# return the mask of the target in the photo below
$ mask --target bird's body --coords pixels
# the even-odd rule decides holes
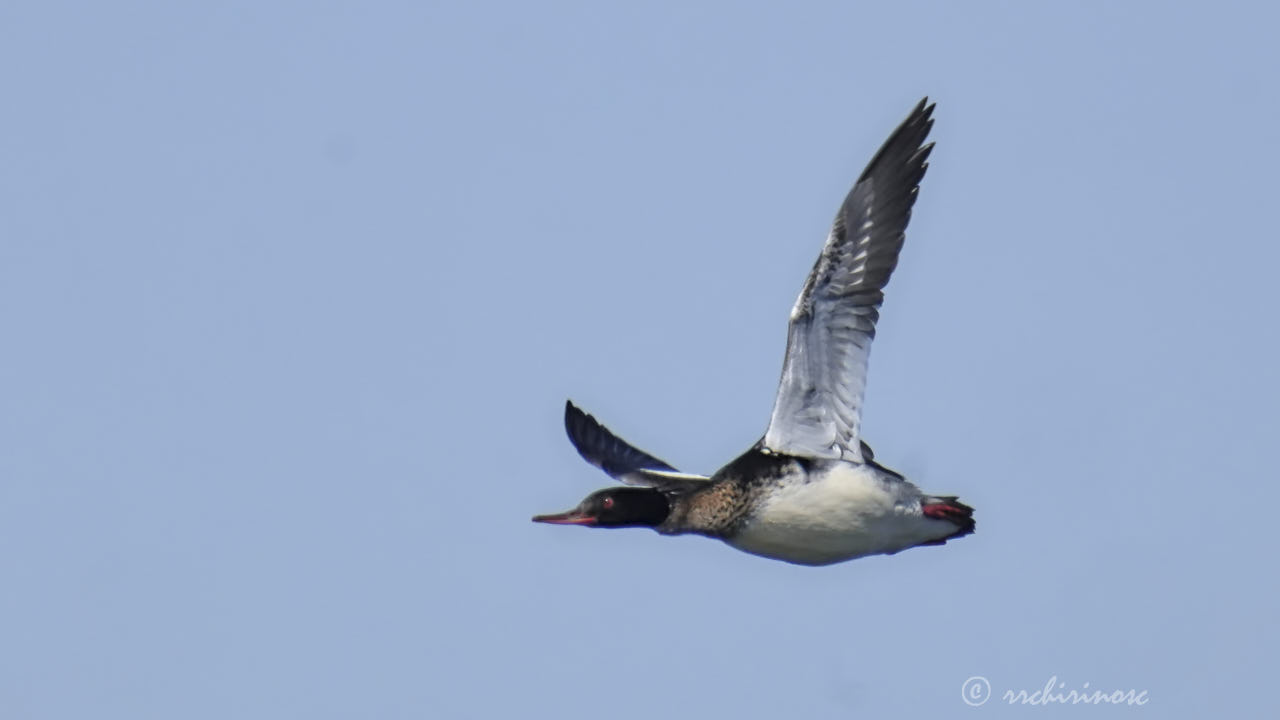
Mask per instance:
[[[909,483],[872,465],[825,460],[802,463],[793,459],[779,476],[762,489],[737,531],[724,539],[733,547],[754,554],[806,565],[824,565],[875,554],[891,554],[922,543],[939,541],[957,533],[955,524],[923,515],[921,493]]]
[[[632,487],[600,490],[566,513],[535,517],[540,522],[607,527],[648,526],[664,534],[695,533],[717,538],[744,552],[804,565],[825,565],[874,554],[893,554],[909,547],[938,544],[973,532],[972,509],[952,497],[926,495],[902,476],[878,464],[859,432],[868,357],[885,285],[894,269],[932,145],[925,145],[933,108],[922,101],[876,154],[845,200],[822,252],[791,313],[786,360],[769,427],[759,443],[709,477],[685,473],[622,440],[570,402],[566,404],[565,425],[571,440],[584,459]]]

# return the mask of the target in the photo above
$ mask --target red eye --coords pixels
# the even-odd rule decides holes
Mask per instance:
[[[605,497],[602,502],[603,509],[608,510],[612,508],[614,504],[614,501],[612,497]]]

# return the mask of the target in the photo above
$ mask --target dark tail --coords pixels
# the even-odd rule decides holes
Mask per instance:
[[[922,499],[922,513],[929,518],[946,521],[956,525],[958,529],[950,535],[924,544],[940,545],[951,539],[971,534],[975,531],[976,523],[973,517],[974,509],[958,501],[956,496],[928,496]]]

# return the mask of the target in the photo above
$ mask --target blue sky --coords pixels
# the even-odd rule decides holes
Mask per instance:
[[[1086,716],[1097,708],[964,706],[961,683],[983,675],[997,695],[1046,684],[1147,690],[1150,705],[1108,714],[1259,716],[1268,711],[1277,644],[1273,461],[1278,393],[1273,170],[1280,158],[1275,9],[1260,3],[645,3],[7,3],[0,7],[0,403],[0,716],[7,718],[221,718],[622,717]],[[894,126],[923,94],[938,101],[935,152],[880,321],[863,428],[880,461],[977,508],[978,534],[954,543],[814,570],[764,560],[704,539],[532,525],[529,515],[563,509],[606,482],[564,440],[561,407],[569,396],[631,441],[689,471],[712,472],[764,432],[781,363],[787,314],[848,185]]]

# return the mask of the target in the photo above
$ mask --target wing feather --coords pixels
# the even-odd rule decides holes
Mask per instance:
[[[897,262],[911,213],[933,144],[923,144],[931,128],[933,107],[926,99],[921,101],[878,151],[850,191],[840,209],[821,254],[806,281],[791,314],[784,367],[764,446],[775,451],[799,456],[843,459],[859,462],[871,459],[860,444],[859,429],[869,355],[884,289]]]
[[[673,466],[631,445],[610,431],[593,417],[576,406],[570,401],[565,402],[565,427],[570,440],[581,456],[590,464],[602,470],[612,477],[627,484],[655,487],[665,487],[708,480],[705,476],[680,472]]]

